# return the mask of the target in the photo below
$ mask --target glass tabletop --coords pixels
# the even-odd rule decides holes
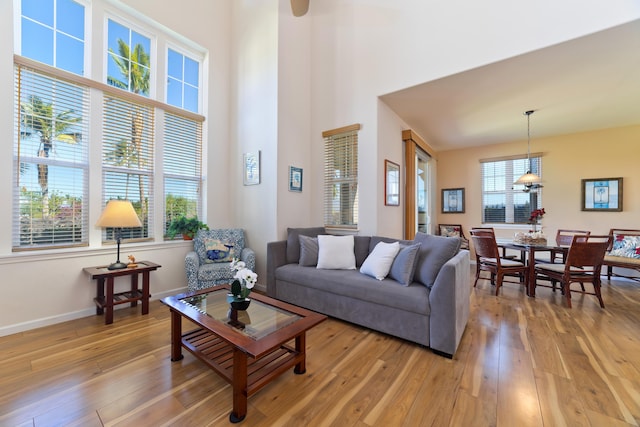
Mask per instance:
[[[236,329],[251,338],[257,340],[289,325],[303,317],[262,302],[253,298],[247,310],[232,310],[227,299],[228,289],[220,289],[211,292],[178,299],[183,303],[216,320]]]

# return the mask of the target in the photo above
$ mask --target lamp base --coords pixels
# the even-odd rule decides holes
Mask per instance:
[[[108,266],[108,270],[115,270],[127,268],[127,264],[118,261]]]

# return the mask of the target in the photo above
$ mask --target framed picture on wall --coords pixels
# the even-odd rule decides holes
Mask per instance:
[[[243,180],[244,185],[255,185],[260,183],[260,151],[244,153],[243,158],[244,173]]]
[[[442,189],[442,194],[441,213],[464,213],[465,211],[464,188],[453,188],[449,189]]]
[[[389,160],[385,160],[385,205],[390,206],[399,206],[400,175],[400,169],[399,165]]]
[[[303,169],[298,167],[290,166],[289,169],[289,191],[298,192],[302,192],[303,178]]]
[[[618,212],[623,210],[623,178],[620,177],[616,178],[582,179],[581,192],[582,198],[581,211],[603,211]]]

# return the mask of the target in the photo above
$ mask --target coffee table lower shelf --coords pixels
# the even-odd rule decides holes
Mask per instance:
[[[204,362],[230,384],[234,386],[234,347],[229,344],[216,335],[202,328],[198,328],[182,335],[182,346]],[[305,355],[287,345],[283,345],[273,351],[258,359],[247,357],[247,386],[244,393],[247,397],[255,393],[275,378],[305,360]],[[301,374],[305,372],[295,372]]]

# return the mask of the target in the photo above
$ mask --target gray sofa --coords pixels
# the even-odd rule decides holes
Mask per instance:
[[[399,241],[404,249],[413,244],[420,243],[414,265],[406,286],[387,276],[382,280],[360,273],[359,269],[367,257],[379,242],[393,242],[397,240],[375,236],[354,236],[354,249],[357,269],[348,270],[320,269],[313,265],[301,265],[300,236],[314,237],[325,233],[323,227],[288,229],[287,240],[269,242],[267,246],[267,292],[269,296],[337,318],[430,347],[435,353],[452,358],[459,344],[469,316],[470,300],[470,282],[469,251],[460,249],[460,238],[444,237],[418,233],[413,241]]]

